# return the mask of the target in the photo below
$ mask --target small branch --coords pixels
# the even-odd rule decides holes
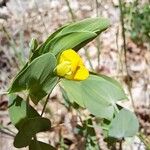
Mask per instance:
[[[149,139],[145,136],[144,138],[144,136],[140,131],[138,135],[138,136],[145,146],[147,150],[150,150],[150,144]]]
[[[15,136],[15,135],[7,132],[1,129],[0,128],[0,132],[3,134],[5,134],[14,138]]]
[[[125,30],[124,23],[124,16],[122,6],[122,0],[119,0],[119,6],[121,15],[120,16],[122,31],[123,45],[124,52],[125,64],[127,76],[127,83],[128,89],[131,99],[132,105],[135,111],[135,106],[132,94],[131,89],[131,85],[129,72],[127,64],[127,55],[126,40]]]
[[[101,45],[99,35],[96,39],[97,45],[97,57],[98,69],[100,65],[100,53],[101,55],[100,48],[100,43]],[[96,15],[98,18],[99,14],[99,4],[98,0],[95,0],[96,6]]]
[[[119,150],[122,150],[122,140],[120,140],[119,143]]]
[[[14,135],[17,134],[8,128],[1,125],[0,124],[1,131],[3,129],[9,131],[7,132],[12,132],[10,133]],[[2,128],[1,129],[1,127],[2,127]]]
[[[16,65],[17,68],[20,69],[19,65],[22,61],[22,59],[20,55],[17,51],[16,46],[17,48],[15,41],[14,40],[5,27],[5,26],[2,25],[2,30],[6,36],[6,37],[10,44],[14,52],[14,53],[18,59],[19,61],[19,63],[16,62],[18,61],[15,61]]]
[[[30,104],[30,100],[29,95],[28,93],[26,100],[27,107],[26,108],[27,115],[28,117],[28,113],[30,110],[29,111]]]
[[[69,0],[65,0],[69,10],[69,12],[71,16],[72,21],[75,21],[75,16],[72,10],[70,5]]]
[[[46,33],[48,34],[48,31],[45,24],[42,14],[40,11],[36,0],[34,0],[35,5],[39,14],[43,25]]]

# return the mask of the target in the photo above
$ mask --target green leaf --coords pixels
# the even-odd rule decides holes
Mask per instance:
[[[43,42],[38,48],[37,46],[36,52],[35,50],[30,59],[30,61],[34,60],[34,59],[42,54],[44,54],[43,49],[44,51],[45,46],[58,34],[63,28],[67,26],[68,25],[65,25],[63,26],[57,30],[47,38],[45,42]]]
[[[38,141],[32,140],[29,146],[29,150],[55,150],[57,149],[52,146],[48,144],[44,143],[40,141]]]
[[[81,21],[76,22],[74,23],[70,23],[72,24],[68,25],[64,28],[56,35],[57,37],[61,35],[63,35],[67,33],[74,32],[91,32],[99,34],[101,32],[107,29],[110,25],[108,19],[98,17],[96,18],[88,18]]]
[[[47,53],[37,58],[33,61],[26,67],[22,70],[21,71],[14,80],[9,90],[9,93],[19,92],[23,90],[28,90],[31,98],[34,103],[37,104],[39,100],[40,100],[50,92],[54,87],[57,83],[58,79],[58,77],[54,75],[54,72],[53,72],[56,66],[56,59],[51,53]]]
[[[113,117],[115,109],[114,108],[112,105],[107,105],[103,104],[100,102],[95,101],[94,99],[92,100],[93,99],[89,100],[89,98],[85,103],[86,106],[85,107],[94,115],[101,118],[111,119]],[[97,100],[99,100],[98,97]]]
[[[95,38],[103,31],[107,29],[109,26],[110,25],[108,20],[103,18],[89,18],[84,20],[69,24],[59,29],[50,36],[49,37],[35,52],[32,57],[31,60],[35,59],[34,58],[39,56],[50,51],[56,55],[60,52],[67,49],[71,48],[77,51]]]
[[[131,112],[125,109],[122,109],[115,117],[111,122],[109,130],[109,134],[107,134],[111,137],[119,138],[120,139],[122,138],[136,136],[134,135],[138,132],[139,126],[139,124],[137,119],[134,113]]]
[[[51,125],[51,123],[49,119],[40,117],[35,117],[37,118],[33,118],[25,119],[25,120],[21,128],[16,136],[14,140],[14,146],[17,148],[21,148],[29,145],[32,139],[32,136],[33,138],[36,134],[37,133],[44,131],[48,131],[50,129]]]
[[[27,110],[27,105],[26,101],[23,100],[20,96],[13,94],[12,93],[9,97],[9,114],[11,121],[13,124],[14,125],[18,128],[16,129],[20,129],[21,126],[25,118],[27,118],[38,117],[39,115],[37,111],[31,106],[29,105]]]
[[[96,37],[98,35],[92,32],[69,32],[71,33],[66,33],[68,34],[58,36],[48,43],[43,50],[42,53],[45,52],[43,53],[49,52],[49,51],[55,55],[56,55],[64,50],[65,50],[70,48],[75,49],[73,48],[79,45],[83,42],[89,39],[92,39]]]
[[[74,102],[75,102],[81,106],[87,108],[93,115],[104,118],[109,119],[110,119],[113,117],[115,106],[117,101],[121,100],[126,99],[126,96],[123,90],[117,81],[114,80],[108,77],[101,75],[98,76],[94,75],[90,75],[88,79],[81,81],[74,81],[70,80],[62,79],[61,84],[62,88],[66,91],[69,99],[71,103]]]

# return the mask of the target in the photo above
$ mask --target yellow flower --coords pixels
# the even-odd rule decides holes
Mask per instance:
[[[72,49],[68,49],[68,50],[63,51],[61,55],[60,56],[57,67],[56,68],[57,75],[63,77],[67,79],[74,80],[84,80],[88,78],[89,74],[89,72],[84,65],[82,60],[80,56],[73,50]]]

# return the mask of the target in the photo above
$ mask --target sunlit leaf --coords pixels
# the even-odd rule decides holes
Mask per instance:
[[[61,85],[64,89],[66,92],[69,99],[71,103],[74,102],[75,102],[81,106],[82,107],[89,109],[90,112],[95,115],[104,118],[102,117],[106,118],[111,119],[113,116],[115,108],[113,107],[115,106],[117,101],[123,100],[126,99],[126,96],[123,90],[117,81],[115,81],[112,79],[108,77],[101,75],[103,76],[90,75],[88,79],[81,81],[75,81],[63,79],[62,78]]]
[[[139,127],[139,124],[137,119],[134,113],[131,112],[125,109],[122,109],[115,117],[111,122],[109,130],[109,134],[107,134],[111,137],[119,138],[120,139],[122,138],[135,136],[138,131]]]

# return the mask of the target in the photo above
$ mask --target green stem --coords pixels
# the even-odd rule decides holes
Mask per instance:
[[[46,106],[49,100],[51,94],[53,90],[60,80],[59,78],[58,80],[54,86],[52,88],[50,92],[47,97],[44,105],[40,116],[42,117],[46,108]]]
[[[41,117],[43,115],[46,108],[46,106],[50,97],[52,90],[48,95],[45,102],[44,106],[42,110]]]
[[[89,64],[92,71],[94,71],[94,68],[92,64],[91,59],[89,55],[88,51],[85,47],[85,55],[87,58]]]

